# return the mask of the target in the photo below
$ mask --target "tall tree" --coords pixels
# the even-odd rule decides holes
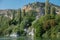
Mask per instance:
[[[15,18],[15,13],[16,13],[14,9],[13,11],[13,21]]]
[[[17,14],[18,12],[18,24],[20,24],[22,19],[21,14],[21,9],[18,9]]]
[[[49,14],[49,0],[46,0],[45,5],[45,15],[48,14]]]
[[[56,14],[55,9],[55,7],[53,6],[51,6],[51,14]]]
[[[25,8],[24,10],[23,8],[22,17],[26,16]]]

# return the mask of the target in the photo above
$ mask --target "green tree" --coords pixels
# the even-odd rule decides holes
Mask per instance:
[[[22,10],[22,17],[23,19],[26,15],[26,14],[25,10]]]
[[[21,14],[22,16],[21,9],[19,9],[18,12],[18,23],[20,24],[22,19]]]
[[[51,6],[51,14],[55,14],[54,15],[56,14],[55,10],[55,7],[53,6]]]
[[[49,6],[49,0],[46,0],[45,5],[45,15],[48,14],[49,14],[49,9],[50,11]]]

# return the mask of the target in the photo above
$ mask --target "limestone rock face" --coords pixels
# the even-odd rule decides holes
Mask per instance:
[[[45,14],[44,10],[45,12],[45,3],[38,2],[34,2],[36,3],[33,3],[26,5],[21,9],[26,11],[24,12],[27,12],[31,10],[36,10],[38,12],[38,16],[40,14],[41,15]],[[54,4],[51,3],[48,5],[53,6],[56,8],[56,13],[59,14],[60,14],[60,6],[58,6]],[[57,13],[57,11],[58,11],[58,12]]]
[[[12,19],[13,15],[13,11],[15,10],[11,9],[6,9],[4,10],[0,10],[0,16],[10,17],[8,18]]]

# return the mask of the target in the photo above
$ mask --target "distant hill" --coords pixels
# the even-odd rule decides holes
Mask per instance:
[[[0,16],[3,16],[8,17],[12,19],[13,15],[13,11],[18,11],[16,10],[10,9],[6,9],[4,10],[0,10]]]
[[[29,3],[29,4],[24,6],[22,9],[28,10],[32,10],[37,8],[42,7],[42,8],[45,7],[45,3],[41,2],[36,2],[34,3]],[[60,6],[50,3],[49,5],[52,6],[56,6],[54,7],[60,8]]]
[[[38,12],[38,16],[40,13],[42,16],[45,12],[44,13],[45,9],[45,3],[41,2],[33,2],[35,3],[30,3],[26,5],[21,9],[26,11],[24,12],[27,12],[31,10],[36,10]],[[59,11],[60,13],[60,6],[53,4],[54,3],[49,3],[50,8],[52,6],[54,6],[56,9],[56,13],[59,14],[60,14]]]

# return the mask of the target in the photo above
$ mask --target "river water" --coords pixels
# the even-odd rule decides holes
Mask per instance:
[[[30,38],[26,37],[0,37],[0,40],[32,40]]]

